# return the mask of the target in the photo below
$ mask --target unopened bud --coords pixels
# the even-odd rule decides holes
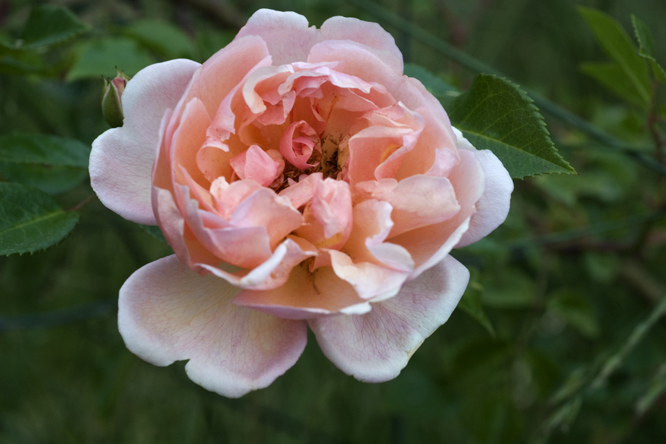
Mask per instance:
[[[130,79],[123,73],[119,71],[118,72],[117,76],[113,79],[104,78],[105,85],[104,87],[102,101],[102,110],[104,118],[111,127],[118,127],[122,126],[124,117],[122,109],[122,103],[121,98],[126,85]]]

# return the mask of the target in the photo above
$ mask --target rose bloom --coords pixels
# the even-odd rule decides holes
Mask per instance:
[[[473,148],[451,124],[443,107],[418,80],[403,75],[403,58],[390,34],[377,25],[352,18],[333,17],[316,30],[301,14],[261,10],[255,13],[230,44],[201,65],[191,60],[174,60],[145,67],[127,85],[122,97],[124,127],[108,130],[94,141],[90,162],[91,184],[104,205],[131,221],[159,227],[176,254],[154,261],[135,272],[120,289],[119,328],[129,350],[159,367],[184,359],[189,377],[204,388],[232,398],[267,386],[295,363],[305,347],[308,325],[324,353],[338,368],[362,381],[379,382],[395,378],[421,343],[450,316],[468,284],[469,272],[448,253],[484,237],[506,219],[513,185],[508,172],[492,152]]]

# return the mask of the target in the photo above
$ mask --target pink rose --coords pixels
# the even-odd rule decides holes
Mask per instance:
[[[202,65],[188,60],[175,60],[146,67],[129,82],[123,95],[124,127],[107,131],[94,142],[90,162],[91,184],[104,204],[122,216],[140,224],[158,225],[176,254],[146,265],[131,276],[120,290],[119,329],[129,349],[147,361],[164,367],[177,360],[189,360],[186,369],[190,378],[205,388],[233,398],[268,385],[295,363],[305,347],[308,326],[312,329],[323,352],[338,368],[362,381],[377,382],[395,378],[424,339],[447,320],[467,286],[469,271],[449,255],[450,249],[477,242],[505,220],[513,186],[507,171],[490,151],[477,151],[452,127],[442,106],[417,80],[404,76],[402,57],[391,36],[378,25],[351,18],[333,17],[317,29],[296,13],[259,10],[233,41]]]

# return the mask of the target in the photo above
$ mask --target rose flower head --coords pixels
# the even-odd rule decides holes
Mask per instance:
[[[127,85],[122,98],[124,125],[107,131],[94,141],[89,167],[93,188],[106,206],[132,222],[159,226],[175,253],[136,270],[119,291],[119,329],[129,350],[159,367],[186,359],[188,377],[205,388],[233,398],[270,384],[294,364],[305,348],[308,327],[313,331],[323,352],[338,368],[362,381],[379,382],[395,378],[421,343],[450,316],[468,284],[469,272],[448,253],[483,238],[506,219],[513,185],[509,175],[494,153],[473,148],[451,124],[443,107],[418,80],[403,75],[403,58],[390,34],[377,25],[352,18],[333,17],[317,29],[296,13],[259,9],[232,42],[202,64],[182,59],[152,65],[139,72]]]

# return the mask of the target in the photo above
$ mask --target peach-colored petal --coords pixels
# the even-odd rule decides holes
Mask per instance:
[[[294,12],[283,12],[264,9],[260,9],[251,16],[247,23],[237,34],[236,39],[246,36],[252,35],[261,37],[266,43],[273,60],[274,66],[299,61],[305,61],[312,46],[320,39],[319,32],[315,27],[308,27],[308,22],[306,18]]]
[[[190,379],[207,389],[229,397],[239,397],[250,391],[268,386],[294,364],[305,348],[307,337],[307,325],[303,322],[282,319],[232,304],[232,299],[240,290],[213,276],[200,277],[172,255],[142,267],[127,280],[120,291],[118,322],[120,331],[127,346],[132,352],[154,365],[166,366],[178,360],[189,360],[185,368]]]
[[[125,218],[141,224],[156,225],[151,203],[151,172],[158,147],[159,131],[163,116],[168,108],[174,108],[185,90],[199,64],[189,60],[179,59],[152,65],[138,72],[127,85],[122,97],[123,112],[125,117],[123,127],[108,130],[93,142],[89,167],[92,186],[103,204]]]
[[[356,263],[345,253],[335,250],[324,250],[330,257],[332,267],[338,277],[347,282],[354,288],[360,297],[366,300],[383,300],[394,296],[399,291],[401,286],[409,276],[409,272],[392,269],[369,262],[360,262]]]
[[[410,230],[441,222],[451,218],[460,211],[460,206],[457,201],[453,187],[447,178],[419,175],[405,178],[399,182],[394,179],[383,179],[379,181],[369,181],[356,184],[356,188],[365,198],[376,199],[387,202],[393,207],[391,218],[394,224],[389,237],[396,236]]]
[[[463,265],[448,255],[443,261],[424,273],[417,279],[406,284],[397,296],[389,300],[372,304],[372,311],[362,316],[338,316],[308,320],[310,325],[324,354],[341,370],[359,380],[367,382],[382,382],[395,378],[406,365],[413,354],[428,336],[447,321],[463,294],[469,279],[469,273]]]
[[[227,281],[233,285],[244,289],[263,290],[271,290],[282,286],[288,279],[292,269],[302,261],[317,254],[313,247],[307,248],[302,240],[298,240],[293,236],[289,236],[285,241],[276,248],[273,254],[268,260],[252,270],[223,269],[207,264],[194,264],[197,266]]]
[[[257,145],[252,145],[245,151],[230,160],[231,167],[233,168],[237,176],[243,179],[252,180],[260,184],[261,186],[266,187],[274,181],[278,174],[278,166],[271,156],[268,154]]]
[[[290,233],[298,228],[303,222],[302,214],[293,207],[288,199],[275,194],[273,190],[264,188],[257,191],[241,202],[236,208],[230,220],[231,224],[238,227],[261,226],[270,228],[269,233],[272,250]]]
[[[354,18],[337,16],[328,19],[322,24],[321,29],[322,40],[351,40],[368,46],[374,49],[388,51],[402,63],[402,55],[396,44],[392,35],[386,31],[378,24],[364,21]]]
[[[307,62],[314,63],[330,62],[344,60],[346,64],[335,69],[339,72],[357,77],[367,82],[376,83],[383,86],[396,98],[397,87],[404,81],[402,61],[398,59],[388,51],[377,50],[363,44],[348,40],[327,40],[314,45],[310,51]],[[407,104],[410,109],[417,109]]]
[[[507,216],[510,208],[510,200],[513,189],[513,182],[508,172],[499,159],[490,150],[476,150],[462,135],[458,130],[454,128],[458,141],[458,148],[471,150],[484,171],[485,183],[483,195],[476,204],[476,210],[471,219],[469,228],[462,237],[456,248],[463,247],[476,242],[486,236],[503,223]]]
[[[322,181],[324,176],[319,171],[318,173],[314,173],[307,176],[297,182],[282,190],[279,194],[280,196],[288,198],[290,200],[293,207],[298,209],[310,201],[314,197],[318,183]]]
[[[336,276],[332,269],[328,267],[320,268],[311,273],[308,269],[307,264],[303,263],[292,269],[289,279],[285,284],[275,289],[266,291],[244,290],[234,300],[235,304],[250,307],[277,316],[290,319],[307,319],[334,314],[339,312],[361,314],[370,310],[370,306],[367,301],[361,299],[350,285]]]
[[[425,122],[415,147],[404,155],[401,162],[399,170],[395,173],[395,178],[399,180],[418,174],[424,174],[436,176],[447,177],[452,168],[459,162],[456,146],[456,138],[449,124],[436,116],[429,108],[421,107],[414,112]]]
[[[280,152],[288,162],[297,168],[302,170],[306,170],[319,164],[317,163],[309,164],[308,160],[313,153],[319,140],[317,132],[305,121],[296,121],[291,123],[284,132],[280,140]]]
[[[480,164],[473,153],[468,150],[459,150],[460,162],[451,172],[449,179],[455,191],[457,200],[461,207],[460,211],[452,218],[443,222],[412,230],[391,238],[391,242],[405,247],[414,259],[416,267],[409,278],[412,279],[442,260],[459,241],[469,227],[469,222],[475,210],[475,206],[482,195],[484,190],[484,174]]]
[[[318,248],[327,248],[338,249],[344,245],[350,234],[352,226],[352,203],[349,185],[345,182],[328,178],[318,182],[310,205],[304,211],[304,224],[295,232],[300,236],[310,241]]]
[[[219,259],[199,242],[185,225],[185,220],[176,204],[173,196],[171,192],[157,187],[153,187],[153,194],[152,201],[155,215],[158,223],[165,238],[180,260],[191,267],[196,268],[194,264],[203,263],[213,265],[218,263]]]
[[[196,154],[206,138],[206,130],[210,126],[211,120],[202,102],[198,98],[194,98],[185,106],[179,125],[175,131],[172,138],[172,145],[170,149],[171,166],[173,175],[174,184],[185,184],[187,180],[183,177],[181,168],[183,168],[196,183],[205,188],[208,188],[210,183],[202,173],[197,164],[197,158]]]
[[[219,106],[228,95],[238,86],[251,70],[258,66],[270,64],[269,52],[265,42],[258,36],[237,37],[231,43],[216,53],[201,66],[194,74],[191,82],[184,94],[175,111],[176,116],[179,116],[182,109],[192,98],[197,97],[202,101],[211,117],[216,116]]]

